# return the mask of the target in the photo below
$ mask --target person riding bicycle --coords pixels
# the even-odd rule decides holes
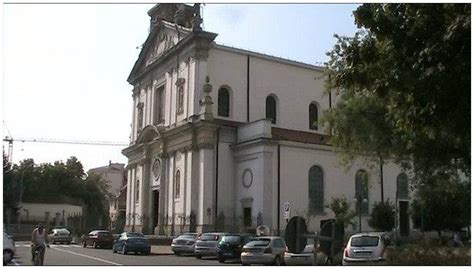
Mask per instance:
[[[40,253],[41,257],[41,261],[44,261],[45,249],[45,247],[49,247],[47,235],[47,233],[45,229],[43,224],[39,223],[32,233],[32,243],[31,247],[32,261],[34,261],[34,257],[36,248],[42,246],[43,246]]]

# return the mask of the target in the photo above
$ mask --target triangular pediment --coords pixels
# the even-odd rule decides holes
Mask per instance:
[[[192,29],[180,26],[176,27],[176,25],[172,23],[165,21],[159,21],[153,28],[144,44],[137,60],[130,74],[129,79],[137,74],[141,73],[141,71],[157,60],[162,56],[182,39],[191,33]]]

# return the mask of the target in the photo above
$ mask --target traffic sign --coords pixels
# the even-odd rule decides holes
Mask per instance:
[[[283,207],[284,209],[283,215],[284,219],[288,220],[290,217],[290,204],[289,202],[285,202]]]

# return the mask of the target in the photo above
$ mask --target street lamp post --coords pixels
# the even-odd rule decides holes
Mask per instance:
[[[21,174],[20,183],[19,203],[20,210],[21,208],[22,210],[23,206],[22,202],[23,198],[23,183],[24,173],[28,167],[25,167],[22,172]],[[18,227],[20,227],[21,223],[21,210],[20,211],[18,221]]]
[[[362,213],[361,211],[362,207],[362,203],[367,203],[368,200],[366,198],[362,198],[362,197],[363,196],[359,195],[355,197],[354,200],[356,202],[358,211],[359,223],[359,233],[361,233],[361,225]]]

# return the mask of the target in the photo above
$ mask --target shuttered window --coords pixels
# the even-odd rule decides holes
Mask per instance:
[[[324,212],[324,186],[323,173],[322,169],[318,166],[314,166],[310,168],[309,173],[308,181],[309,187],[308,186],[309,192],[309,210],[310,214],[315,214]]]

